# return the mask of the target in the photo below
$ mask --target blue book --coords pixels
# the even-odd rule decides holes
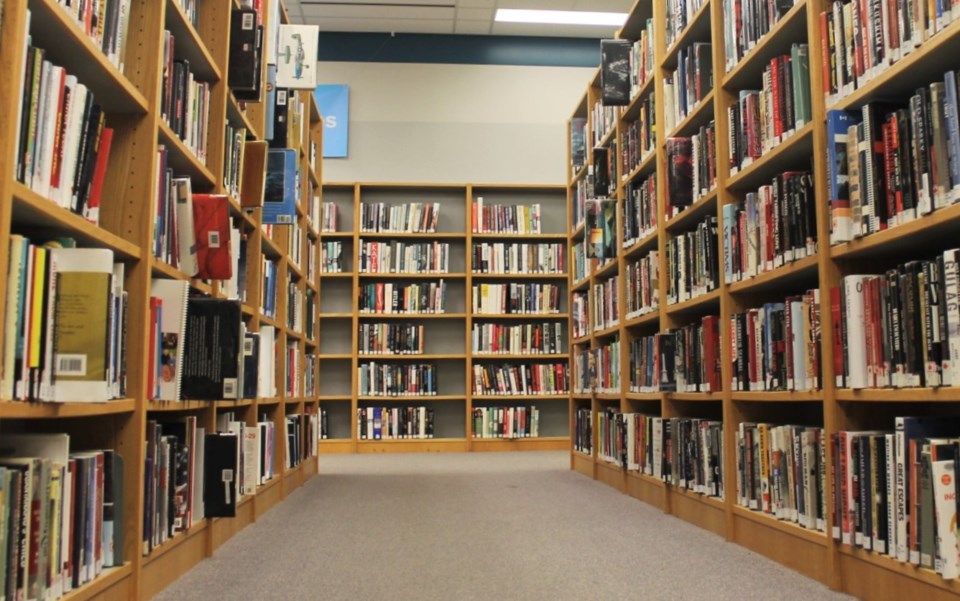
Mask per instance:
[[[828,199],[830,204],[831,224],[831,243],[836,244],[852,240],[852,218],[849,191],[849,168],[847,160],[848,128],[861,122],[861,116],[854,111],[830,110],[826,116],[827,131],[828,173]]]
[[[739,206],[735,204],[727,204],[723,206],[723,228],[724,236],[723,240],[725,280],[728,283],[739,280],[739,264],[736,269],[738,277],[734,280],[734,272],[735,240],[737,231],[737,217]]]
[[[296,205],[297,165],[297,151],[292,149],[270,149],[268,153],[263,208],[263,223],[289,225],[295,223]]]

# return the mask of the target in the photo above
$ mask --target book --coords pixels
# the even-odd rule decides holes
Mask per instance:
[[[227,432],[205,434],[204,451],[203,487],[204,513],[207,518],[236,516],[236,508],[239,492],[239,470],[238,459],[240,455],[240,440],[236,433]]]
[[[261,39],[260,31],[257,25],[257,14],[255,10],[242,8],[231,10],[230,37],[230,47],[228,81],[231,90],[258,94],[255,98],[259,99],[259,90],[257,86],[261,69],[259,40]]]
[[[632,41],[624,39],[602,39],[601,44],[601,102],[606,106],[626,106],[630,101],[630,61],[632,49]]]
[[[281,224],[286,225],[293,224],[296,216],[298,170],[297,165],[297,151],[292,149],[270,149],[267,156],[266,173],[264,187],[262,221],[265,224]]]
[[[196,244],[197,270],[196,277],[203,279],[228,280],[232,277],[232,249],[230,243],[230,224],[228,199],[225,195],[203,194],[193,194],[194,222]]]
[[[278,29],[276,65],[276,86],[280,88],[314,90],[317,85],[316,67],[318,58],[319,27],[315,25],[295,25],[281,24]]]
[[[186,275],[190,277],[197,277],[199,270],[197,240],[197,230],[195,224],[195,210],[191,185],[191,180],[187,178],[173,178],[172,183],[175,192],[176,212],[176,221],[175,236],[178,244],[177,267]]]
[[[160,333],[160,362],[159,394],[154,398],[158,400],[173,401],[180,401],[184,366],[183,364],[188,305],[189,282],[178,280],[154,279],[151,283],[150,296],[160,301],[162,309],[159,327]]]
[[[183,399],[201,400],[239,399],[239,372],[242,356],[240,303],[236,301],[191,297],[187,302],[187,309],[181,390]]]

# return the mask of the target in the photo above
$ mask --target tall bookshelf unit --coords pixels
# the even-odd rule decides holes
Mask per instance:
[[[635,89],[629,106],[611,110],[611,128],[594,108],[600,103],[601,79],[599,70],[578,102],[568,125],[586,119],[586,164],[578,169],[568,160],[568,193],[573,216],[592,168],[591,148],[615,145],[631,123],[641,119],[641,108],[649,95],[655,99],[652,149],[616,179],[610,198],[618,200],[617,258],[603,264],[588,260],[585,273],[571,277],[571,294],[589,295],[586,334],[571,339],[571,363],[582,353],[620,338],[621,391],[600,393],[575,389],[571,395],[571,439],[578,410],[592,413],[592,452],[586,453],[571,447],[571,468],[842,591],[867,599],[921,598],[956,599],[960,585],[931,571],[836,541],[831,535],[832,518],[821,533],[737,505],[736,429],[742,421],[820,426],[827,436],[838,431],[877,428],[892,432],[896,415],[957,415],[960,393],[956,387],[853,390],[835,386],[834,325],[829,305],[830,292],[847,274],[876,273],[913,258],[927,258],[956,244],[958,206],[947,206],[908,223],[831,247],[828,190],[826,112],[831,109],[858,109],[868,102],[880,99],[907,99],[916,88],[942,78],[949,58],[960,43],[960,28],[955,21],[845,97],[826,99],[824,92],[820,14],[833,6],[825,0],[799,0],[728,71],[725,61],[723,0],[680,3],[700,6],[689,14],[685,25],[668,47],[666,3],[638,0],[617,37],[636,42],[652,18],[654,59],[650,80]],[[724,422],[723,500],[692,493],[638,472],[625,470],[599,457],[598,417],[609,408],[664,417],[710,418]],[[821,389],[812,391],[731,391],[732,365],[730,317],[734,314],[816,288],[821,298]],[[731,283],[724,278],[723,206],[738,202],[779,173],[802,169],[812,173],[816,200],[817,253],[745,280]],[[812,119],[743,168],[731,165],[727,108],[737,103],[740,91],[760,87],[765,66],[774,56],[789,54],[792,43],[808,43]],[[687,324],[706,315],[719,315],[721,390],[707,393],[630,392],[629,341]],[[715,290],[678,304],[667,304],[667,247],[670,239],[709,215],[717,217],[720,286]],[[677,215],[667,215],[668,161],[666,139],[693,134],[711,121],[716,126],[716,185]],[[642,315],[626,319],[626,287],[622,276],[616,285],[621,313],[618,323],[594,324],[594,287],[624,273],[628,264],[653,250],[659,250],[658,308]],[[676,67],[678,49],[695,42],[712,42],[713,87],[669,132],[665,126],[665,82]],[[656,177],[656,227],[624,245],[622,205],[627,198],[627,185]],[[584,244],[585,224],[572,217],[570,249]],[[832,490],[827,490],[828,516],[832,515]],[[834,452],[827,443],[827,470]]]
[[[526,395],[481,396],[473,392],[473,366],[494,363],[535,363],[545,359],[567,365],[567,353],[548,355],[482,355],[471,352],[471,331],[474,324],[493,323],[562,322],[564,346],[568,329],[566,298],[567,271],[555,274],[503,275],[473,273],[471,248],[479,242],[553,242],[567,244],[566,201],[564,186],[451,184],[360,183],[324,183],[324,203],[336,205],[339,216],[337,231],[321,232],[321,241],[340,241],[343,245],[343,272],[321,274],[324,289],[319,316],[323,335],[320,346],[320,405],[328,412],[329,438],[320,441],[320,453],[531,450],[559,450],[568,448],[567,395]],[[360,268],[361,241],[399,242],[435,242],[450,243],[449,273],[431,274],[363,273]],[[537,282],[560,284],[561,312],[544,314],[486,315],[473,312],[472,288],[481,283]],[[358,365],[369,360],[385,363],[431,363],[437,367],[438,394],[419,397],[381,397],[360,395]],[[447,285],[445,313],[381,314],[360,311],[361,285],[375,283],[436,282],[442,279]],[[357,413],[359,407],[426,406],[434,409],[435,431],[433,439],[364,440],[359,435]],[[377,203],[393,206],[415,202],[440,204],[436,233],[424,234],[363,232],[360,227],[362,204]],[[542,234],[474,234],[471,225],[471,205],[480,196],[489,205],[528,205],[539,202],[543,209]],[[535,405],[540,412],[539,437],[503,438],[473,438],[471,418],[475,407]],[[424,325],[423,354],[389,355],[362,355],[358,338],[361,325],[376,323]]]
[[[159,175],[156,158],[158,145],[166,146],[175,175],[190,177],[194,193],[230,194],[224,185],[225,126],[246,127],[248,141],[263,140],[266,112],[263,103],[239,103],[227,85],[231,10],[241,5],[233,0],[199,0],[197,28],[175,0],[132,0],[125,69],[115,67],[56,0],[5,3],[1,34],[0,67],[11,82],[0,91],[0,244],[0,269],[6,275],[11,233],[74,237],[79,247],[112,249],[116,260],[125,264],[125,288],[128,293],[127,368],[127,398],[101,403],[49,403],[0,401],[0,438],[3,432],[64,432],[70,434],[71,450],[114,449],[124,457],[123,566],[105,569],[95,580],[61,597],[71,601],[149,599],[317,473],[318,463],[314,455],[288,471],[282,447],[275,455],[275,477],[239,502],[236,518],[203,519],[144,556],[142,550],[146,421],[168,415],[196,415],[198,425],[214,433],[217,414],[230,410],[247,425],[269,419],[282,433],[286,415],[318,412],[316,396],[303,396],[305,369],[298,373],[300,396],[287,396],[284,377],[289,342],[304,366],[306,355],[318,353],[320,334],[316,319],[312,329],[288,327],[286,294],[277,295],[277,315],[272,319],[263,314],[259,303],[263,257],[277,261],[280,282],[319,297],[319,270],[314,268],[319,260],[319,222],[310,202],[321,193],[319,151],[323,124],[311,92],[298,92],[306,108],[298,156],[302,186],[295,225],[274,228],[270,237],[261,224],[261,209],[242,209],[240,198],[229,197],[231,218],[246,239],[247,292],[241,311],[249,332],[269,323],[277,328],[277,394],[274,398],[209,401],[148,401],[148,352],[151,278],[188,280],[192,291],[216,298],[227,298],[219,282],[193,279],[155,258],[151,245],[154,223],[149,209]],[[25,58],[27,9],[31,11],[29,30],[34,44],[47,50],[47,58],[66,68],[91,90],[105,109],[107,125],[116,131],[107,171],[99,227],[58,206],[13,179],[17,141],[17,108],[21,100],[17,81]],[[205,163],[187,147],[160,116],[163,30],[175,33],[177,57],[188,58],[197,79],[210,83],[209,143]],[[290,256],[294,240],[302,245],[300,265]],[[0,304],[6,296],[7,277],[0,278]],[[264,26],[272,13],[266,7],[279,0],[264,0]],[[289,23],[284,7],[280,7],[281,23]]]

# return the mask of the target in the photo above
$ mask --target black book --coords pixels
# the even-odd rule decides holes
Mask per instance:
[[[239,439],[236,433],[213,433],[205,435],[204,468],[204,510],[206,518],[219,517],[235,517],[238,491],[238,478]]]
[[[243,381],[241,398],[248,399],[256,398],[257,394],[258,373],[259,359],[259,333],[255,332],[245,332],[243,343]]]
[[[124,466],[123,457],[114,450],[104,450],[104,457],[103,522],[103,543],[104,549],[111,548],[111,554],[104,554],[104,567],[118,567],[123,565],[124,561],[123,535],[124,531]],[[112,561],[109,560],[112,555]]]
[[[238,399],[239,369],[241,355],[241,311],[239,301],[202,298],[189,298],[188,303],[181,393],[184,399],[198,400]]]
[[[606,39],[601,41],[601,103],[606,106],[625,106],[629,104],[630,98],[630,60],[633,46],[629,40],[621,39]]]
[[[693,204],[693,170],[691,140],[687,138],[669,138],[666,144],[668,180],[668,205],[674,209],[680,209]]]
[[[288,98],[291,92],[286,89],[277,89],[275,94],[274,115],[274,133],[269,145],[270,148],[286,148],[288,144]]]
[[[593,160],[594,196],[607,197],[610,188],[609,169],[609,149],[602,147],[597,147],[593,149]]]
[[[228,80],[229,86],[234,92],[241,91],[250,92],[257,91],[258,75],[261,69],[258,28],[256,22],[256,11],[252,9],[234,9],[231,13],[231,23]]]

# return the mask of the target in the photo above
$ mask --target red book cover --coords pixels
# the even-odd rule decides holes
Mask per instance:
[[[114,130],[111,128],[104,128],[101,134],[91,184],[90,192],[85,209],[85,218],[92,223],[99,223],[99,210],[111,147]]]
[[[834,352],[834,369],[837,387],[844,387],[846,383],[844,364],[843,338],[842,333],[843,313],[842,309],[843,305],[841,289],[838,285],[830,289],[830,303],[832,319],[833,340]]]
[[[226,195],[200,194],[193,194],[194,224],[199,269],[196,277],[203,279],[228,280],[232,277],[232,266],[230,242],[230,225],[228,201]]]
[[[67,112],[69,107],[70,99],[73,89],[66,87],[66,71],[61,71],[60,91],[58,103],[58,109],[55,124],[55,132],[50,184],[51,191],[60,189],[61,185],[61,178],[63,155],[63,145],[65,141],[65,131],[68,117]]]
[[[841,521],[842,542],[845,544],[850,544],[853,538],[852,534],[851,511],[848,502],[848,481],[849,459],[847,452],[849,448],[848,440],[849,434],[845,430],[839,433],[840,439],[840,474],[841,492],[839,500],[839,510]]]
[[[881,128],[883,144],[883,173],[885,196],[882,200],[886,206],[886,222],[888,226],[894,225],[898,216],[902,211],[902,195],[898,193],[898,182],[895,176],[895,163],[898,151],[896,144],[895,133],[896,129],[895,114],[891,114],[887,120],[882,123]]]
[[[770,77],[771,89],[767,92],[772,94],[773,132],[775,136],[780,136],[783,132],[783,123],[781,117],[782,113],[781,104],[780,67],[780,63],[776,57],[771,59],[769,64],[770,70]]]
[[[819,20],[820,24],[821,44],[822,80],[824,90],[828,95],[834,92],[831,84],[831,79],[832,71],[830,59],[830,46],[828,42],[828,12],[820,12]]]

